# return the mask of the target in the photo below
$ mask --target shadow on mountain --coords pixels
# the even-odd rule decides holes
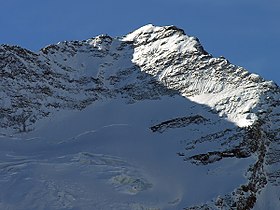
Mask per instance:
[[[264,187],[267,183],[263,168],[265,152],[265,146],[264,144],[266,136],[261,131],[261,122],[257,121],[251,126],[241,128],[224,118],[220,117],[217,111],[206,105],[199,104],[191,101],[187,98],[183,97],[178,90],[171,89],[156,80],[156,78],[142,71],[140,67],[133,67],[133,71],[127,70],[123,75],[128,78],[133,78],[132,75],[137,74],[136,78],[134,82],[125,84],[120,89],[120,93],[125,95],[129,98],[131,103],[136,103],[140,100],[159,100],[163,96],[167,96],[172,97],[176,96],[185,101],[185,109],[188,110],[195,106],[195,112],[190,113],[186,116],[174,116],[152,125],[150,128],[151,132],[158,133],[168,132],[169,130],[186,129],[189,133],[188,127],[192,127],[204,132],[206,134],[196,138],[188,133],[185,140],[179,140],[184,148],[184,150],[178,151],[177,155],[185,161],[190,161],[197,165],[206,165],[221,161],[230,158],[247,158],[254,154],[258,154],[259,157],[255,164],[249,169],[252,173],[248,178],[250,182],[241,186],[237,194],[231,196],[240,199],[236,202],[234,198],[230,201],[226,201],[221,198],[220,203],[216,205],[222,207],[231,207],[235,206],[239,209],[248,209],[253,207],[256,200],[256,192]],[[124,45],[130,49],[130,56],[126,56],[127,62],[134,60],[133,59],[134,50],[132,46],[120,42],[120,45]],[[213,141],[217,143],[215,147],[208,147]],[[170,110],[176,109],[178,107],[170,107]],[[215,128],[210,126],[208,124],[215,124]],[[242,194],[246,191],[246,195]]]
[[[264,148],[259,122],[246,128],[240,128],[233,123],[219,116],[217,112],[210,107],[190,101],[188,98],[183,97],[179,91],[167,87],[151,75],[141,71],[141,68],[133,63],[134,48],[132,43],[114,40],[106,35],[99,38],[115,48],[113,52],[106,48],[100,49],[92,47],[89,43],[67,42],[62,46],[55,45],[45,48],[41,51],[42,55],[27,52],[23,50],[16,50],[11,47],[10,51],[13,59],[7,63],[6,68],[2,67],[1,79],[5,87],[14,88],[13,92],[2,90],[6,100],[10,101],[10,107],[1,108],[1,119],[5,129],[10,128],[22,132],[36,130],[36,123],[47,118],[51,114],[57,114],[61,109],[76,110],[82,110],[102,100],[120,100],[129,105],[151,100],[156,103],[166,97],[174,99],[174,105],[160,106],[143,113],[155,113],[160,115],[164,111],[166,118],[159,117],[158,121],[149,123],[149,132],[159,137],[165,134],[174,133],[172,141],[180,142],[181,148],[176,155],[184,161],[189,161],[194,164],[204,166],[233,158],[247,158],[258,152],[259,156]],[[228,201],[220,199],[219,205],[237,206],[237,209],[243,209],[252,208],[255,202],[257,190],[265,185],[266,181],[261,173],[263,159],[258,158],[257,163],[250,168],[251,174],[248,178],[248,183],[239,187],[239,191]],[[90,60],[79,61],[77,55],[85,52],[83,45],[86,45],[87,52],[105,61],[98,62]],[[95,68],[92,75],[84,75],[77,69],[80,64],[86,71],[91,72],[91,68]],[[75,69],[63,61],[75,59]],[[176,132],[186,132],[184,139],[177,139]],[[56,53],[61,57],[56,61],[54,57],[50,58],[49,56]],[[25,93],[20,94],[20,90]],[[42,64],[43,59],[46,63]],[[234,200],[238,197],[239,201]],[[132,118],[135,116],[127,116]]]

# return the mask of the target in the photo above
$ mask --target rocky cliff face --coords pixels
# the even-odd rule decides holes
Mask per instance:
[[[245,176],[247,180],[237,181],[230,187],[221,187],[201,200],[188,199],[189,194],[183,194],[164,205],[153,200],[148,203],[141,197],[142,204],[136,203],[129,198],[121,198],[128,206],[118,206],[114,203],[116,209],[266,209],[276,209],[280,196],[279,184],[280,182],[279,153],[280,123],[279,119],[280,111],[280,89],[275,83],[262,79],[259,75],[252,74],[243,68],[232,64],[223,57],[215,58],[205,51],[197,38],[188,36],[180,29],[173,26],[159,27],[147,25],[121,38],[114,38],[104,35],[82,41],[63,42],[48,46],[35,53],[17,46],[0,45],[0,67],[1,81],[0,116],[1,136],[6,140],[20,136],[24,139],[35,134],[42,122],[47,122],[64,111],[84,112],[89,109],[97,110],[96,105],[111,101],[120,101],[129,111],[133,107],[145,116],[146,110],[153,110],[146,120],[117,110],[124,114],[114,119],[133,125],[137,125],[131,118],[139,119],[139,126],[149,130],[149,138],[168,139],[172,137],[178,146],[173,154],[176,160],[192,166],[194,171],[200,169],[207,184],[219,173],[218,168],[224,173],[229,169],[228,164],[237,163],[245,169],[238,172],[241,177]],[[127,173],[125,177],[111,176],[112,185],[118,188],[132,186],[134,194],[153,188],[153,183],[147,183],[141,179],[127,179]],[[101,209],[109,209],[105,201],[101,206],[101,200],[89,199],[88,203],[74,202],[65,197],[58,200],[55,206],[47,206],[42,200],[40,205],[55,209],[61,209],[66,202],[65,208],[71,209],[82,207],[86,209],[94,203]],[[105,128],[111,121],[111,117],[104,113],[101,121],[99,117],[92,121],[93,124],[100,120]],[[167,108],[158,101],[164,101],[167,96],[171,102]],[[4,208],[14,208],[4,198],[2,204]],[[210,191],[209,185],[205,184],[198,191]],[[56,178],[52,183],[55,189],[61,187]],[[5,171],[2,166],[2,175],[12,177],[9,171]],[[188,179],[193,180],[186,174],[187,168],[180,173]],[[77,194],[75,199],[81,201],[83,194]],[[27,205],[25,198],[20,198],[21,202]],[[73,156],[70,162],[78,157],[70,152]],[[184,181],[181,186],[189,187]],[[30,160],[30,150],[26,155]],[[85,132],[80,127],[78,132]],[[7,149],[2,153],[9,154]],[[165,110],[162,114],[159,109]],[[91,158],[97,158],[94,154]],[[154,107],[153,103],[159,104]],[[113,105],[110,109],[115,109]],[[8,179],[8,183],[13,179]]]

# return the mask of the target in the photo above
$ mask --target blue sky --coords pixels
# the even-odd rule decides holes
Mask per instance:
[[[186,34],[198,37],[207,51],[215,56],[224,56],[233,63],[244,67],[263,76],[264,78],[273,80],[280,84],[279,50],[280,46],[280,0],[170,0],[143,0],[139,1],[117,0],[96,1],[92,0],[23,0],[10,0],[1,2],[0,23],[1,28],[0,43],[19,45],[28,49],[36,51],[49,44],[65,40],[77,40],[86,39],[101,34],[106,33],[112,36],[120,36],[149,23],[156,25],[175,25],[185,30]]]

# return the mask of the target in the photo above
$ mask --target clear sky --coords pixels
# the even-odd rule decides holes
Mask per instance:
[[[186,34],[198,37],[206,50],[215,56],[223,56],[233,63],[244,67],[251,71],[259,74],[267,79],[271,79],[280,84],[280,44],[280,0],[137,0],[103,0],[99,1],[93,0],[8,0],[1,1],[0,24],[1,28],[0,37],[0,43],[19,45],[28,49],[36,51],[49,44],[65,40],[78,40],[85,39],[106,33],[112,36],[120,36],[149,23],[156,25],[175,25],[185,30]]]

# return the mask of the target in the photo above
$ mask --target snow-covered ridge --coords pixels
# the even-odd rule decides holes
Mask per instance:
[[[159,47],[162,46],[163,50],[169,50],[169,52],[173,52],[177,51],[179,52],[183,51],[194,52],[202,49],[202,48],[197,38],[187,36],[183,30],[178,28],[174,26],[170,26],[160,27],[150,24],[145,26],[144,26],[125,36],[122,40],[125,41],[132,42],[138,46],[147,44],[152,42],[155,46]]]
[[[51,112],[49,107],[83,107],[104,96],[114,97],[117,92],[125,92],[130,89],[130,95],[135,98],[142,98],[157,97],[161,94],[168,94],[175,91],[195,102],[208,105],[222,116],[242,127],[253,124],[258,118],[256,111],[263,105],[260,99],[268,91],[277,87],[273,82],[264,80],[260,77],[232,64],[224,58],[214,58],[205,51],[197,38],[186,35],[183,30],[173,26],[160,27],[149,24],[119,39],[104,35],[81,41],[67,41],[45,47],[38,53],[34,53],[19,47],[5,45],[1,46],[2,72],[4,85],[1,94],[3,96],[0,103],[5,107],[12,105],[13,109],[4,109],[5,116],[1,125],[9,125],[9,113],[15,112],[19,115],[27,110],[26,104],[20,108],[16,105],[16,99],[11,102],[11,98],[21,92],[20,100],[29,105],[32,97],[36,102],[37,109],[27,111],[31,114],[40,110],[45,110],[40,115],[44,116]],[[171,90],[167,93],[162,93],[161,89],[155,88],[157,82]],[[15,87],[16,91],[12,91],[9,87],[15,82],[10,79],[16,77],[21,80]],[[35,90],[42,90],[44,95],[38,96]],[[24,91],[28,88],[33,90],[31,95]],[[36,113],[35,119],[39,117]]]
[[[133,61],[136,65],[140,66],[141,70],[155,77],[169,88],[180,91],[182,95],[198,103],[206,104],[219,112],[221,116],[225,116],[231,121],[242,127],[253,124],[258,118],[256,114],[253,109],[260,104],[259,98],[267,91],[278,87],[271,81],[266,81],[256,74],[251,74],[243,68],[234,65],[224,58],[214,58],[203,49],[197,38],[186,36],[183,31],[173,26],[163,27],[156,27],[152,25],[147,25],[124,37],[123,41],[133,41],[135,48],[133,56]]]

